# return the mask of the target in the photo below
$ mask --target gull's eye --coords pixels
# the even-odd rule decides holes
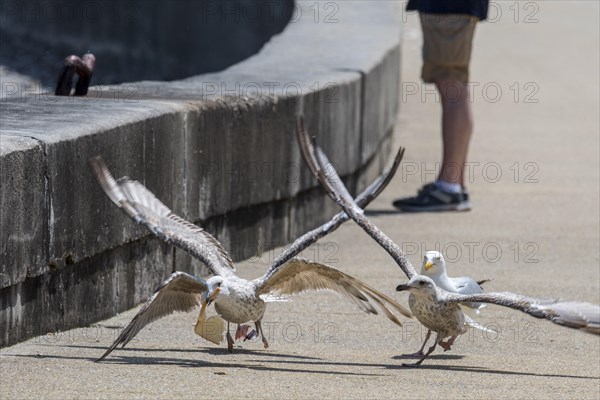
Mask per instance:
[[[220,287],[222,282],[218,282],[217,285],[219,287]]]
[[[425,284],[425,282],[424,281],[420,281],[419,284],[420,286],[424,286]]]

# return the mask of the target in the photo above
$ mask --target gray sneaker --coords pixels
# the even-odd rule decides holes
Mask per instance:
[[[467,211],[471,209],[468,192],[464,189],[459,193],[455,193],[447,192],[437,187],[434,183],[430,183],[423,186],[415,197],[402,198],[397,200],[392,203],[395,207],[405,212],[452,211]]]

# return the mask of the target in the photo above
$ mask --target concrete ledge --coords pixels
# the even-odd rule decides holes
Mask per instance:
[[[309,130],[317,136],[351,189],[361,187],[379,173],[390,151],[389,142],[399,102],[400,23],[393,3],[338,2],[337,24],[316,23],[309,9],[312,3],[300,3],[298,9],[305,16],[292,21],[281,34],[273,38],[258,54],[220,73],[202,75],[175,82],[143,82],[93,89],[88,98],[56,98],[47,94],[3,101],[0,122],[1,213],[0,292],[0,347],[37,335],[93,322],[141,303],[173,269],[205,274],[201,266],[180,251],[159,243],[122,214],[100,191],[86,160],[100,153],[116,176],[127,175],[142,182],[179,215],[201,224],[231,250],[235,259],[248,258],[263,250],[290,242],[300,234],[328,219],[337,209],[318,188],[302,161],[295,137],[295,114],[304,113]]]

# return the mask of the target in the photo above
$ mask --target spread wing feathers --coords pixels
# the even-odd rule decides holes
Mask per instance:
[[[235,269],[233,262],[221,245],[215,238],[201,228],[176,215],[139,182],[129,180],[126,176],[115,181],[100,156],[90,160],[99,183],[104,191],[111,200],[124,211],[136,222],[144,225],[159,238],[182,249],[203,262],[210,269],[213,274],[220,275],[231,274]]]
[[[314,146],[309,136],[304,127],[303,117],[298,117],[298,123],[297,132],[301,150],[304,158],[310,169],[332,199],[364,230],[379,244],[390,254],[409,279],[417,273],[411,263],[397,244],[395,243],[369,220],[364,216],[363,211],[354,201],[348,192],[339,176],[325,155],[318,147]]]
[[[467,315],[465,315],[465,325],[490,333],[499,333],[494,330],[486,327],[482,325]]]
[[[508,292],[496,293],[485,293],[469,295],[463,295],[445,292],[441,300],[449,302],[459,303],[470,302],[478,302],[494,304],[518,310],[537,318],[544,318],[549,320],[556,324],[571,328],[578,329],[594,334],[600,335],[600,306],[593,304],[587,303],[556,300],[545,300],[532,298]]]
[[[297,239],[289,246],[284,251],[279,257],[277,257],[271,266],[268,275],[269,275],[286,262],[320,239],[337,229],[343,223],[350,219],[346,213],[342,211],[334,216],[331,220],[319,227],[306,233]],[[404,148],[401,147],[393,161],[386,171],[375,180],[362,192],[357,197],[355,201],[359,207],[364,208],[384,190],[394,175],[403,157],[404,152]]]
[[[123,330],[119,336],[109,348],[97,361],[101,361],[113,351],[120,344],[124,347],[143,327],[152,322],[168,315],[176,311],[190,311],[199,304],[201,298],[201,294],[207,290],[207,285],[206,281],[183,272],[175,272],[169,276],[167,280],[163,282],[155,292],[146,302],[132,320]]]
[[[388,306],[406,317],[412,317],[410,311],[400,305],[391,298],[349,275],[329,266],[315,262],[311,262],[301,258],[294,258],[282,266],[273,274],[268,277],[264,276],[256,281],[258,286],[257,293],[262,296],[267,295],[277,295],[281,296],[297,294],[307,291],[329,290],[337,293],[345,297],[367,313],[378,314],[377,310],[372,303],[392,321],[401,326],[399,319],[390,311]]]

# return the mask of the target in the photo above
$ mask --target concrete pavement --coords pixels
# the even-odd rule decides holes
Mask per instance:
[[[475,105],[476,129],[471,151],[473,211],[468,213],[407,215],[394,213],[389,203],[396,197],[412,194],[421,184],[432,179],[440,150],[438,123],[441,115],[430,88],[421,86],[418,78],[420,33],[416,16],[408,15],[403,56],[403,78],[406,94],[397,128],[397,142],[407,147],[407,158],[390,187],[370,206],[368,216],[405,249],[417,265],[424,250],[438,248],[445,252],[451,274],[493,279],[486,290],[508,290],[539,297],[556,297],[600,303],[599,230],[599,82],[598,3],[585,1],[520,2],[517,16],[513,2],[495,2],[501,13],[496,22],[478,25],[472,72]],[[528,317],[515,311],[490,306],[482,312],[479,321],[498,330],[498,336],[471,332],[458,340],[450,353],[437,352],[419,369],[402,368],[400,354],[416,351],[425,332],[416,322],[407,321],[401,330],[382,317],[365,315],[334,295],[322,293],[299,296],[294,302],[270,304],[264,322],[272,346],[265,351],[259,341],[241,343],[232,354],[193,335],[196,314],[176,314],[148,326],[124,350],[118,349],[102,364],[93,363],[136,312],[136,308],[91,327],[40,337],[0,351],[0,397],[9,398],[312,398],[597,398],[600,394],[600,339]],[[351,222],[302,255],[336,266],[405,303],[407,295],[394,293],[396,284],[405,280],[389,256]],[[270,252],[239,265],[240,276],[255,277],[263,273],[274,253]]]

